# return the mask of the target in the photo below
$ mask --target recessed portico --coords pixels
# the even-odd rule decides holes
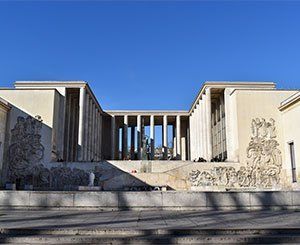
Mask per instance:
[[[156,148],[157,126],[161,126],[161,134],[159,134],[161,138],[161,159],[168,160],[166,159],[174,158],[182,160],[189,160],[188,134],[189,128],[188,111],[105,111],[111,118],[112,123],[111,132],[111,159],[128,160],[153,160],[159,156]],[[168,127],[172,126],[172,135],[168,135]],[[172,149],[170,150],[169,139],[172,138]],[[149,127],[148,133],[146,133],[145,127]],[[122,139],[122,143],[118,141]]]

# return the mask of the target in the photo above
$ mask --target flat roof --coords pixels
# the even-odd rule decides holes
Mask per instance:
[[[7,110],[9,110],[11,107],[7,101],[0,97],[0,105],[6,109]]]
[[[171,114],[176,115],[188,115],[192,112],[202,95],[205,94],[205,88],[222,88],[251,89],[255,90],[258,89],[269,89],[274,90],[276,87],[276,83],[267,81],[205,81],[202,85],[189,110],[185,111],[167,110],[105,110],[105,112],[115,115],[167,115]],[[101,110],[103,111],[96,97],[93,93],[89,85],[86,81],[77,80],[73,81],[69,80],[63,81],[16,81],[14,84],[15,88],[37,88],[54,87],[77,88],[86,87],[98,105]]]
[[[70,88],[86,88],[89,93],[92,97],[94,101],[103,113],[103,110],[101,106],[93,92],[88,83],[89,82],[78,80],[73,81],[71,80],[64,80],[62,81],[15,81],[14,85],[16,89],[37,88],[41,88],[41,89],[46,87],[55,88],[59,87]]]
[[[89,84],[85,81],[79,81],[81,80],[75,81],[70,80],[66,80],[64,81],[15,81],[14,86],[14,87],[18,88],[19,87],[33,87],[31,86],[38,87],[43,87],[47,86],[54,87],[73,87],[77,88],[79,87],[83,87],[87,84]]]
[[[299,92],[297,92],[291,96],[286,99],[287,100],[282,101],[280,105],[279,110],[282,111],[286,109],[290,106],[298,102],[299,100],[300,102],[300,90],[297,91]]]
[[[175,116],[179,115],[184,116],[188,116],[189,114],[189,112],[184,110],[105,110],[105,112],[111,115],[118,116],[122,116],[126,115],[131,116],[137,116],[139,115],[144,116],[148,116],[152,115],[157,116],[162,116],[166,115],[171,116]]]
[[[266,89],[274,89],[276,88],[276,84],[275,82],[265,81],[207,81],[202,84],[202,86],[194,100],[189,110],[189,113],[191,113],[198,102],[198,101],[205,92],[206,87],[207,88],[236,88],[259,89],[257,88]]]

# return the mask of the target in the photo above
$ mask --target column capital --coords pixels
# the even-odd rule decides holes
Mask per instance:
[[[205,87],[205,92],[206,94],[210,94],[211,92],[211,87],[207,87],[206,89]]]

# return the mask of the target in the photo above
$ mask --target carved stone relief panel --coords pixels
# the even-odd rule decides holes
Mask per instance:
[[[233,167],[215,167],[209,170],[202,171],[198,170],[190,172],[190,181],[192,186],[214,186],[237,187],[250,187],[271,188],[279,184],[282,165],[282,159],[281,152],[278,148],[279,144],[276,139],[277,136],[275,124],[275,120],[271,118],[268,122],[263,118],[261,119],[257,118],[252,120],[251,125],[251,139],[247,148],[247,160],[246,164],[237,170]]]
[[[41,168],[43,168],[42,162],[44,155],[44,147],[41,142],[41,137],[42,121],[41,117],[37,116],[34,118],[30,116],[25,117],[19,116],[16,123],[14,127],[11,131],[11,138],[9,148],[9,169],[8,173],[10,181],[14,182],[20,178],[25,178],[31,175],[40,175]]]

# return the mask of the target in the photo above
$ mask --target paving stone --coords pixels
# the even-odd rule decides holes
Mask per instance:
[[[75,195],[74,201],[74,205],[77,207],[118,207],[118,194],[115,192],[76,192]]]

